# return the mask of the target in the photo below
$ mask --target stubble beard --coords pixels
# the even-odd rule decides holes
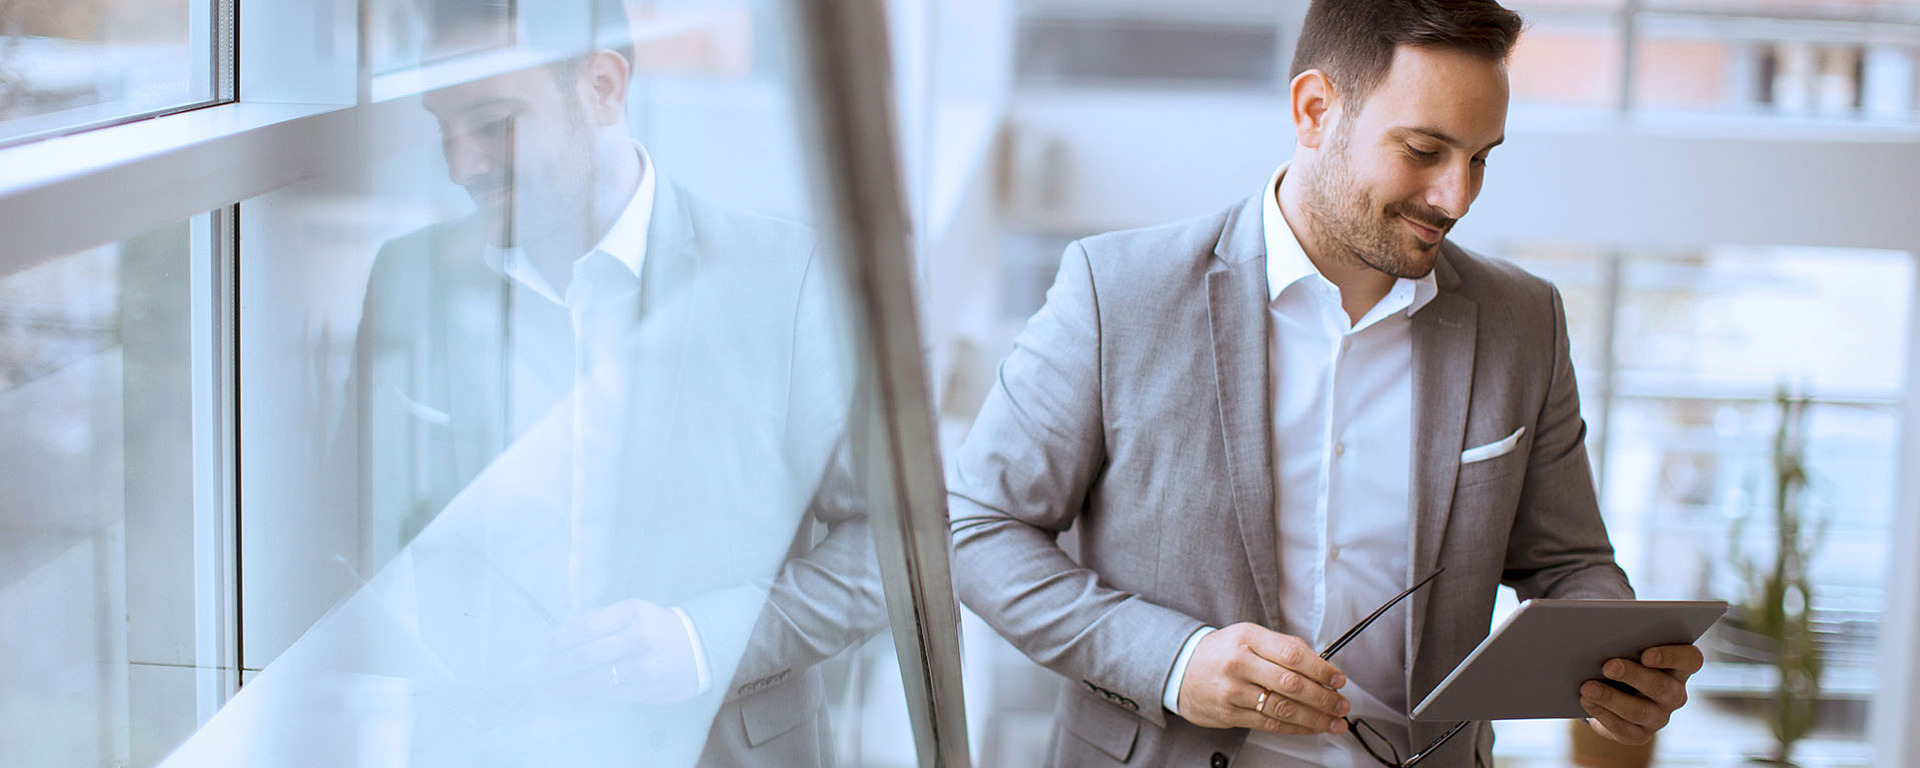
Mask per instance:
[[[590,190],[593,182],[592,128],[583,109],[569,101],[567,105],[565,137],[556,152],[547,163],[518,163],[519,153],[510,147],[508,154],[516,165],[507,169],[502,198],[493,203],[486,216],[495,244],[501,247],[526,247],[557,242],[564,238],[584,239],[591,228]]]
[[[1334,257],[1355,260],[1375,270],[1398,278],[1419,279],[1431,273],[1438,244],[1430,246],[1415,239],[1410,248],[1406,243],[1410,236],[1398,220],[1397,206],[1377,206],[1349,171],[1347,126],[1335,129],[1325,161],[1303,187],[1303,202],[1313,213],[1311,220],[1320,240],[1335,249]]]

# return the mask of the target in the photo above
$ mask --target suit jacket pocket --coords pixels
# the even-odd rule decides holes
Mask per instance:
[[[1512,452],[1517,449],[1526,432],[1525,426],[1521,426],[1508,436],[1500,440],[1463,451],[1461,459],[1463,465],[1494,459]]]
[[[1066,693],[1062,714],[1064,729],[1113,759],[1123,762],[1128,760],[1135,744],[1142,718],[1076,687]]]
[[[1526,428],[1522,426],[1502,439],[1463,451],[1456,487],[1462,489],[1491,482],[1511,476],[1526,466],[1530,441]]]
[[[822,708],[824,700],[823,684],[818,674],[810,670],[790,681],[738,700],[749,747],[757,747],[769,740],[791,730],[816,715]]]

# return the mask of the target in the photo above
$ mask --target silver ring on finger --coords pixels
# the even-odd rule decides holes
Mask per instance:
[[[1265,712],[1265,706],[1271,693],[1268,689],[1263,688],[1258,698],[1256,705],[1254,709],[1264,714]]]

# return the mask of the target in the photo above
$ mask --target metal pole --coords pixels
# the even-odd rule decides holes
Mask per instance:
[[[823,238],[845,255],[863,312],[859,332],[875,364],[876,445],[882,471],[869,477],[870,514],[881,575],[920,764],[928,768],[970,767],[960,665],[959,614],[952,586],[944,484],[915,304],[915,264],[899,165],[885,7],[879,0],[799,0],[788,5],[796,23],[807,109],[801,122],[818,151],[815,170],[822,179]]]

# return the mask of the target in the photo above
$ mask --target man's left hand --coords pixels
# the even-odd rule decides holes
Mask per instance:
[[[1691,644],[1650,648],[1642,653],[1639,660],[1611,659],[1602,667],[1607,679],[1632,687],[1638,694],[1624,691],[1596,680],[1589,680],[1581,686],[1581,704],[1590,716],[1588,721],[1595,731],[1617,742],[1630,745],[1644,745],[1669,722],[1671,714],[1687,702],[1685,683],[1704,666],[1703,652]]]

